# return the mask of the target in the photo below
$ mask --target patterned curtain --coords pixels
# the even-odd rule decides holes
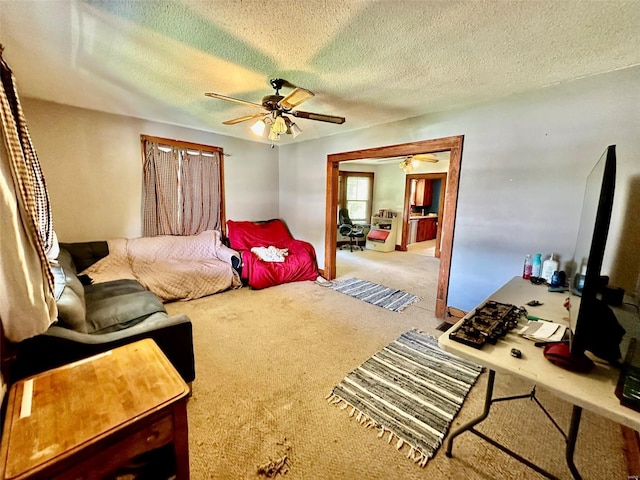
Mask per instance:
[[[219,153],[188,149],[144,139],[144,213],[143,236],[170,235],[194,235],[206,230],[221,230],[221,162]]]
[[[144,140],[145,157],[143,169],[144,183],[143,236],[170,235],[181,235],[181,230],[178,206],[180,202],[179,193],[179,181],[178,177],[179,153],[177,148],[168,146],[161,146],[154,142]]]
[[[21,106],[14,77],[10,68],[1,57],[3,48],[0,44],[0,75],[1,79],[0,104],[0,116],[4,145],[0,161],[0,221],[0,286],[4,298],[0,303],[0,318],[6,336],[9,340],[17,342],[43,332],[57,319],[57,309],[54,298],[54,282],[49,260],[57,257],[58,247],[54,232],[50,204],[43,174],[32,142]]]
[[[183,194],[183,225],[182,230],[184,235],[194,235],[206,230],[221,230],[220,206],[221,194],[220,169],[220,158],[217,152],[212,154],[199,151],[188,150],[182,158],[181,167],[181,183]]]

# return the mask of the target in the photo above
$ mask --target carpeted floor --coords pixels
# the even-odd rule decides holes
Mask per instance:
[[[186,313],[193,322],[197,377],[193,385],[193,395],[188,404],[192,479],[258,479],[257,466],[286,454],[290,462],[285,479],[533,479],[541,477],[469,433],[457,438],[451,460],[445,456],[443,446],[423,469],[415,465],[393,447],[325,401],[326,396],[341,378],[402,333],[415,328],[437,336],[440,321],[433,316],[438,260],[399,252],[386,253],[338,251],[338,276],[355,276],[416,294],[422,299],[399,313],[377,307],[309,282],[283,285],[256,292],[246,288],[187,302],[167,304],[170,314]],[[499,403],[480,429],[528,455],[560,478],[570,478],[562,455],[563,442],[531,401]],[[627,479],[620,426],[585,411],[577,445],[576,462],[585,479]],[[481,410],[487,374],[482,374],[450,428],[476,416]],[[532,386],[506,376],[496,375],[496,393],[502,395],[528,392]],[[539,398],[567,426],[572,407],[539,390]]]

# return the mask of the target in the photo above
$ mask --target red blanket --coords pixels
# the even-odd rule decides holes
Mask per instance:
[[[248,280],[248,284],[255,289],[260,289],[284,283],[307,280],[316,280],[318,275],[316,254],[313,246],[307,242],[294,239],[283,222],[278,219],[257,223],[246,221],[227,221],[227,232],[231,248],[240,252],[242,256],[242,278]],[[265,262],[249,250],[254,247],[268,247],[273,246],[279,249],[289,249],[284,262]]]

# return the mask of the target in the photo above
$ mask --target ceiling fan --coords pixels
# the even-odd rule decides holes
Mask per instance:
[[[270,79],[270,84],[275,90],[275,94],[264,96],[260,104],[215,93],[205,93],[206,96],[262,109],[264,112],[244,116],[222,122],[226,125],[232,125],[257,118],[259,119],[251,128],[257,135],[262,135],[266,126],[269,125],[269,138],[273,141],[279,140],[281,134],[292,134],[294,139],[303,131],[285,114],[300,118],[338,124],[346,122],[344,117],[321,114],[293,109],[314,96],[313,92],[303,88],[295,87],[286,97],[279,94],[284,85],[290,86],[284,79]]]
[[[403,170],[407,173],[411,171],[419,165],[419,162],[437,163],[439,160],[437,156],[430,153],[420,154],[410,155],[405,157],[399,162],[398,167]]]

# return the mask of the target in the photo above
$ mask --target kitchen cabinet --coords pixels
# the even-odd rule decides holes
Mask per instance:
[[[419,242],[434,239],[436,238],[437,230],[437,217],[431,217],[429,218],[420,218],[417,222],[416,242]]]
[[[411,204],[417,206],[430,206],[432,202],[432,195],[433,189],[431,180],[423,179],[415,180],[415,185],[413,189],[412,188]]]

